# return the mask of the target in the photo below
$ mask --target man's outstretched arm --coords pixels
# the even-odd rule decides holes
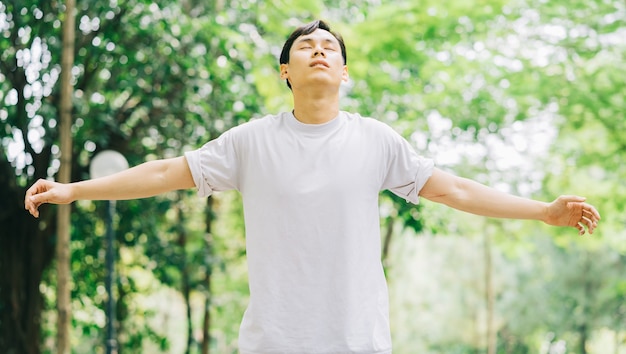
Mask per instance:
[[[456,209],[483,216],[500,218],[540,220],[550,225],[576,227],[581,235],[585,233],[585,227],[592,234],[600,219],[600,214],[593,206],[585,202],[585,198],[577,196],[561,196],[551,203],[542,202],[508,194],[486,186],[472,180],[456,176],[435,168],[433,173],[420,192],[420,196],[432,201],[444,204]]]
[[[112,175],[100,178],[65,184],[40,179],[27,190],[24,203],[26,209],[35,217],[39,216],[38,207],[44,203],[59,204],[67,204],[77,200],[123,200],[150,197],[173,190],[192,188],[195,185],[185,157],[181,156],[176,158],[151,161]]]

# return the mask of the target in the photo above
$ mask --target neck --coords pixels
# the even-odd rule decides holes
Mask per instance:
[[[339,96],[338,91],[335,93],[330,93],[320,92],[316,94],[310,91],[305,93],[298,90],[293,90],[294,104],[294,116],[301,122],[307,124],[322,124],[330,121],[336,117],[339,113]]]

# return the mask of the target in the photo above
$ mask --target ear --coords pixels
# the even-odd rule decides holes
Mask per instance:
[[[280,78],[284,80],[286,80],[288,77],[288,64],[280,64]]]
[[[342,75],[342,81],[347,82],[348,82],[349,78],[348,70],[348,66],[346,65],[344,65]]]

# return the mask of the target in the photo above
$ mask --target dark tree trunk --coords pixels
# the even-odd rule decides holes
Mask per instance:
[[[388,258],[391,242],[394,232],[394,221],[395,221],[393,217],[390,216],[386,218],[386,224],[384,237],[383,242],[382,254],[381,257],[383,265],[388,266]]]
[[[52,260],[54,248],[49,230],[54,230],[54,218],[50,208],[43,208],[40,219],[34,219],[23,208],[24,190],[16,185],[16,180],[13,168],[4,158],[6,154],[0,153],[0,159],[0,194],[0,353],[11,354],[40,354],[41,330],[41,313],[44,307],[43,298],[39,288],[43,273]]]
[[[0,145],[0,211],[0,353],[13,354],[35,354],[40,352],[41,323],[41,312],[44,306],[39,286],[44,271],[49,265],[53,257],[54,241],[51,237],[56,224],[53,206],[41,208],[39,219],[35,219],[25,211],[23,201],[25,189],[19,185],[15,169],[7,159],[7,154]],[[3,74],[11,83],[17,94],[17,100],[13,117],[23,136],[27,136],[29,119],[27,115],[24,89],[27,83],[24,69],[18,66],[15,57],[10,57],[0,65]],[[31,165],[34,169],[32,180],[44,177],[49,164],[51,154],[48,146],[37,154],[25,138],[25,152],[30,153],[33,160]],[[16,42],[17,38],[11,37],[12,42]]]
[[[177,205],[178,225],[177,229],[178,237],[178,244],[180,248],[181,256],[180,270],[182,279],[181,290],[186,306],[187,336],[186,347],[184,353],[189,354],[191,353],[191,347],[193,343],[193,328],[191,308],[190,298],[191,286],[191,282],[186,250],[187,242],[187,234],[184,226],[185,222],[185,217],[183,209],[180,206],[180,198]]]
[[[205,279],[206,293],[206,297],[204,309],[204,315],[202,331],[203,335],[201,350],[201,354],[209,354],[211,338],[210,333],[211,322],[210,311],[212,297],[211,286],[211,281],[213,262],[212,227],[212,223],[214,218],[213,211],[213,198],[207,198],[206,217],[206,235],[205,240],[207,249],[206,251],[209,255],[210,262],[206,265],[207,269]]]

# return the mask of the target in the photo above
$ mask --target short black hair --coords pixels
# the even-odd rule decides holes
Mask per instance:
[[[279,61],[280,64],[288,64],[290,57],[290,50],[295,40],[301,36],[313,33],[315,30],[320,29],[327,31],[333,35],[338,40],[341,50],[345,66],[347,63],[347,55],[344,40],[340,34],[332,31],[328,23],[322,20],[316,20],[307,24],[306,24],[295,29],[288,38],[282,49]],[[291,84],[286,79],[287,85],[291,90]]]

